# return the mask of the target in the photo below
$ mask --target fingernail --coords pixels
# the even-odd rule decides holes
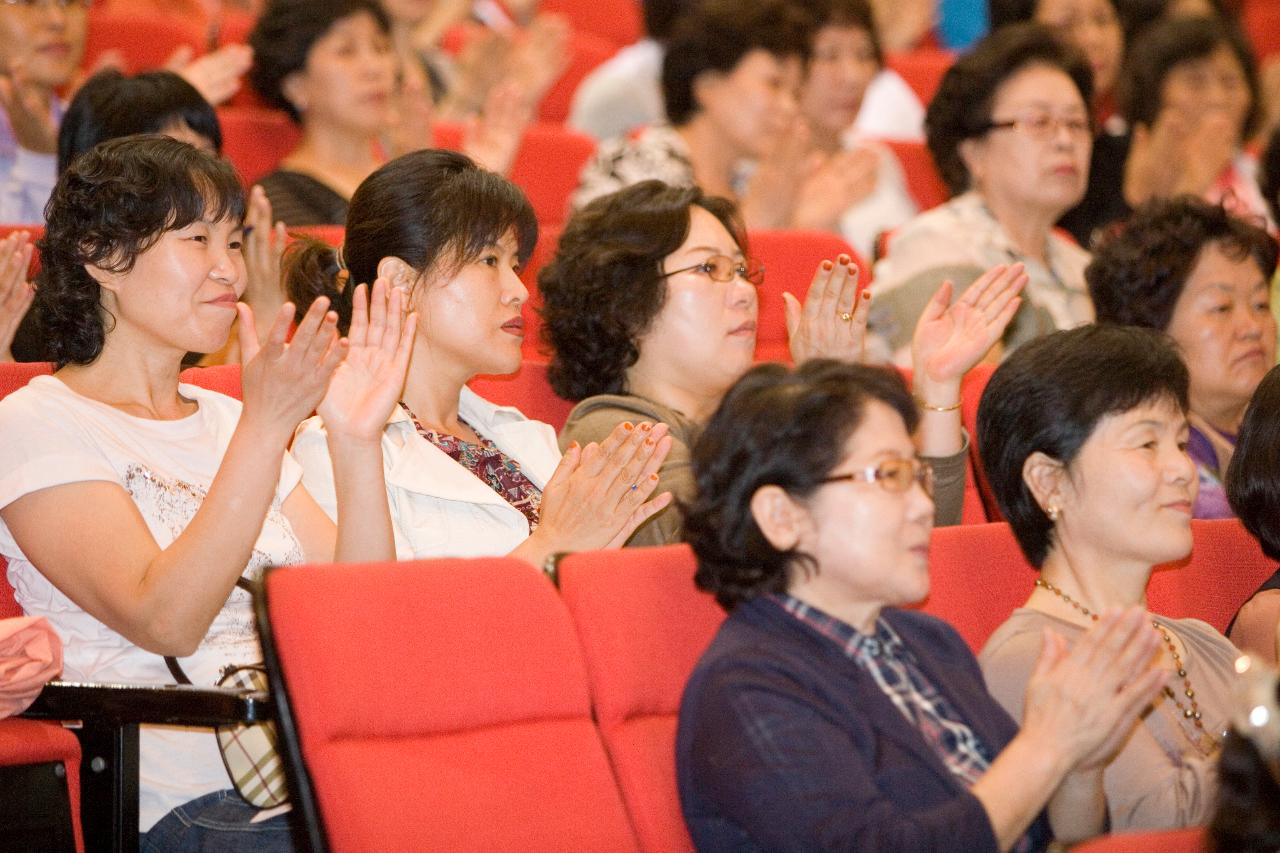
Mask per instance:
[[[862,292],[861,296],[863,300],[868,300],[872,297],[869,288],[864,288]]]
[[[649,480],[652,482],[656,482],[659,480],[659,476],[655,473],[651,473],[649,476]]]
[[[640,425],[640,429],[644,432],[649,432],[652,428],[653,424],[646,422]]]
[[[579,449],[580,445],[576,440],[570,443],[569,449],[574,450]]]
[[[841,254],[839,257],[839,262],[844,265],[850,265],[851,259],[848,255]]]
[[[634,428],[633,424],[629,422],[624,422],[623,425],[624,430],[629,432],[633,430]]]
[[[647,447],[653,446],[655,442],[653,438],[649,437],[644,439],[644,445]]]
[[[829,271],[834,268],[832,262],[828,260],[824,260],[821,265],[824,271]]]

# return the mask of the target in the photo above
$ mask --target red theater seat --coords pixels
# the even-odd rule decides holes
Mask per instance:
[[[886,66],[901,75],[922,103],[927,106],[935,95],[945,74],[955,60],[955,55],[949,51],[926,47],[922,47],[908,51],[888,54],[885,58]]]
[[[519,371],[514,374],[498,376],[482,376],[473,378],[468,384],[471,389],[484,398],[500,405],[517,407],[526,417],[551,424],[559,433],[575,403],[559,398],[552,390],[547,379],[547,363],[526,358]]]
[[[249,187],[276,169],[279,163],[301,140],[301,131],[283,111],[259,107],[229,106],[217,110],[222,132],[224,156],[234,165],[244,185]]]
[[[123,57],[125,72],[131,74],[162,68],[179,47],[189,47],[195,56],[201,54],[205,46],[205,38],[199,27],[173,16],[159,16],[131,10],[114,11],[108,6],[96,5],[90,9],[86,42],[82,68],[93,68],[100,56],[108,52],[117,53]]]
[[[903,168],[907,183],[907,189],[921,211],[930,209],[946,201],[949,197],[949,192],[937,169],[931,154],[925,144],[917,141],[886,139],[880,141],[891,150]]]
[[[1072,853],[1207,853],[1211,849],[1204,827],[1191,827],[1174,830],[1150,831],[1112,834],[1071,847]]]
[[[1160,567],[1154,572],[1148,587],[1148,602],[1151,610],[1170,617],[1194,617],[1207,622],[1222,633],[1240,607],[1275,570],[1275,563],[1263,554],[1257,542],[1236,518],[1192,521],[1194,548],[1188,559]]]
[[[297,808],[302,811],[313,850],[634,851],[636,843],[592,718],[582,653],[566,608],[546,576],[526,563],[510,558],[284,568],[268,571],[258,618]]]
[[[687,545],[576,553],[562,559],[559,566],[561,593],[572,614],[584,650],[595,713],[642,850],[663,853],[693,850],[682,816],[676,785],[674,743],[679,706],[685,682],[726,616],[710,596],[697,590],[693,583],[695,560]]]

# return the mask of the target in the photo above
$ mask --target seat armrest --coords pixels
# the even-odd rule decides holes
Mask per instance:
[[[167,686],[68,682],[54,681],[48,684],[23,716],[31,718],[55,720],[91,720],[98,724],[175,724],[193,726],[212,726],[263,722],[271,719],[271,702],[267,693],[175,684]]]

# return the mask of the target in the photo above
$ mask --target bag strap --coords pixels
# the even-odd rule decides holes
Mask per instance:
[[[192,682],[182,669],[175,657],[169,656],[164,656],[165,663],[169,671],[174,678],[177,684],[186,685],[192,684]],[[237,578],[235,585],[240,588],[248,592],[252,595],[254,591],[254,583],[242,576]]]

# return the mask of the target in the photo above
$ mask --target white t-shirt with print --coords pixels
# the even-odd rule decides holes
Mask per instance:
[[[240,401],[193,385],[180,384],[180,394],[197,402],[198,412],[175,421],[138,418],[77,394],[53,376],[39,376],[0,402],[0,509],[33,491],[76,482],[103,481],[118,483],[129,493],[161,549],[167,547],[190,522],[217,472],[241,412]],[[0,554],[8,560],[8,578],[25,613],[46,617],[64,642],[64,681],[165,684],[174,682],[161,656],[139,648],[85,612],[51,584],[26,557],[0,519]],[[172,808],[209,792],[231,787],[213,735],[209,729],[146,725],[140,736],[140,829],[144,832]],[[179,660],[193,684],[213,685],[225,664],[261,661],[249,593],[235,588],[194,655]],[[284,451],[279,486],[244,576],[257,579],[266,565],[303,562],[301,548],[279,506],[300,480],[301,468]],[[51,525],[75,525],[75,518],[50,519]]]

